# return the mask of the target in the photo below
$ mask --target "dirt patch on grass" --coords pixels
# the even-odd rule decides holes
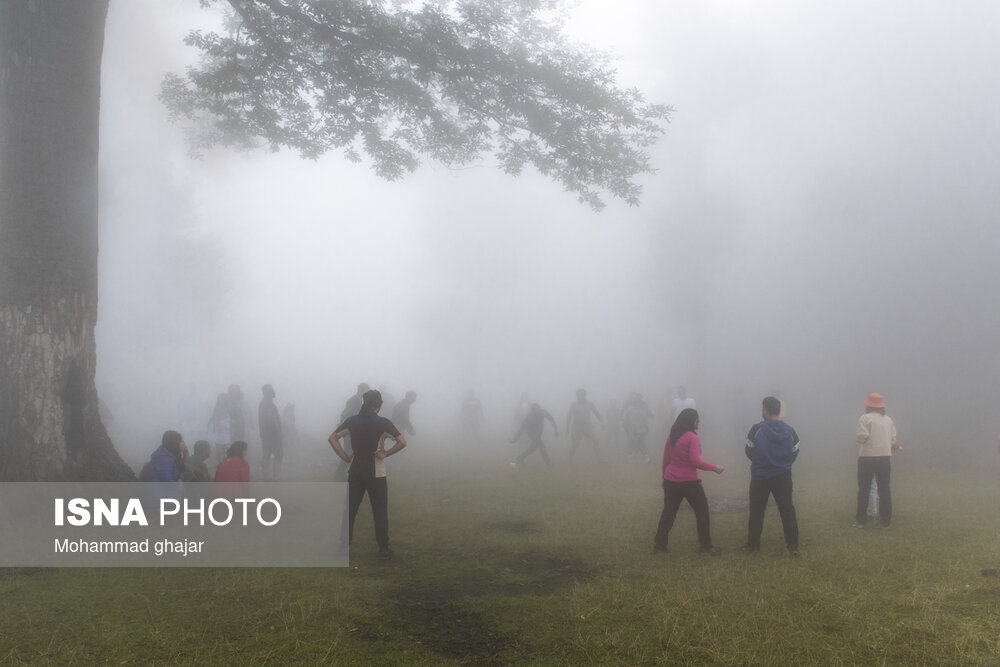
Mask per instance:
[[[468,664],[508,664],[526,658],[529,648],[518,636],[498,630],[497,623],[474,599],[484,596],[549,595],[592,576],[594,571],[574,555],[555,555],[539,550],[513,553],[494,553],[474,567],[467,567],[448,572],[435,581],[425,578],[408,580],[394,587],[388,594],[393,601],[389,614],[377,624],[359,624],[356,637],[371,641],[390,641],[402,635],[439,655]]]
[[[512,554],[503,561],[504,571],[518,575],[521,592],[539,595],[548,595],[560,589],[588,579],[593,576],[593,570],[580,559],[571,554],[566,556],[557,556],[541,551],[531,551]],[[506,593],[513,592],[510,585],[504,587]],[[518,590],[515,586],[514,591]]]

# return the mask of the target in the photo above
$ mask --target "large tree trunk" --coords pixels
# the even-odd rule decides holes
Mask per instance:
[[[96,350],[94,334],[97,312],[98,156],[100,68],[108,0],[0,0],[0,481],[76,480],[127,480],[135,477],[115,451],[98,414],[98,400],[95,385]]]

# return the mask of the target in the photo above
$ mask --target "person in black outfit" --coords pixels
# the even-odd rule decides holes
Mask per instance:
[[[374,516],[376,541],[379,547],[379,557],[385,559],[395,555],[389,548],[388,527],[388,501],[385,459],[401,451],[406,445],[406,439],[391,421],[377,415],[382,406],[381,393],[375,390],[365,392],[359,414],[348,417],[330,436],[328,440],[335,453],[344,461],[350,464],[348,479],[349,540],[353,539],[353,529],[356,516],[364,495],[368,494]],[[340,441],[349,435],[351,439],[353,454],[349,456],[343,448]],[[395,442],[391,449],[385,450],[385,440],[391,440]]]
[[[787,549],[793,557],[799,557],[799,532],[796,514],[792,499],[792,481],[791,468],[799,453],[799,436],[791,426],[779,418],[782,407],[780,400],[773,396],[767,396],[762,403],[762,421],[752,426],[747,436],[745,453],[751,462],[751,478],[749,492],[748,540],[742,551],[750,553],[759,551],[765,512],[769,497],[773,495],[782,524]]]
[[[278,476],[283,458],[283,438],[281,418],[274,401],[276,395],[272,385],[268,384],[262,387],[263,396],[258,409],[258,424],[263,453],[261,464],[262,479],[266,481],[275,481]]]
[[[403,432],[412,435],[416,434],[414,429],[410,420],[410,408],[415,401],[417,396],[416,392],[411,390],[406,392],[404,399],[395,405],[391,414],[391,421]]]
[[[526,457],[535,451],[538,450],[547,466],[551,467],[551,462],[541,438],[546,420],[550,421],[558,438],[559,434],[558,427],[551,414],[541,408],[538,403],[532,403],[528,414],[522,423],[520,428],[515,436],[509,442],[514,443],[524,432],[530,437],[530,446],[510,464],[512,468],[523,463]]]

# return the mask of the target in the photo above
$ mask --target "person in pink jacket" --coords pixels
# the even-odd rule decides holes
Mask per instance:
[[[695,513],[700,553],[710,555],[718,555],[722,549],[713,545],[711,539],[708,500],[698,476],[698,470],[708,470],[720,474],[724,471],[724,467],[705,462],[701,458],[701,444],[697,432],[700,417],[695,409],[685,408],[678,415],[671,428],[669,436],[664,448],[662,469],[663,473],[664,504],[654,542],[654,553],[665,552],[667,548],[667,540],[681,502],[685,498]]]

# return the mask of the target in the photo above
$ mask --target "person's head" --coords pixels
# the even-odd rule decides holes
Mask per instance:
[[[183,441],[181,434],[172,430],[166,430],[163,434],[161,441],[162,447],[176,456],[181,457],[181,444]]]
[[[764,418],[777,419],[781,412],[781,401],[777,398],[773,396],[766,396],[762,402],[762,414]]]
[[[576,391],[576,396],[578,401],[585,401],[586,399],[587,394],[586,390],[581,388]]]
[[[276,395],[272,385],[268,384],[264,384],[262,388],[262,393],[265,398],[269,399],[273,399]]]
[[[414,402],[417,396],[416,391],[410,390],[406,392],[404,399],[408,402]]]
[[[199,440],[195,442],[193,449],[194,456],[203,460],[208,458],[211,454],[211,446],[209,442],[205,440]]]
[[[687,391],[685,387],[683,386],[678,386],[677,389],[677,394],[679,398],[683,400],[687,398]]]
[[[365,415],[373,415],[377,414],[382,405],[383,401],[381,393],[376,390],[368,390],[363,395],[363,401],[360,414]]]
[[[248,447],[247,443],[243,441],[234,441],[229,447],[227,451],[227,457],[234,457],[245,458]]]
[[[886,407],[883,396],[877,393],[870,393],[863,402],[866,407],[866,412],[878,412],[885,415]]]
[[[360,383],[357,388],[357,395],[363,395],[370,390],[370,385],[366,383]]]
[[[688,432],[692,432],[697,430],[699,422],[699,416],[697,411],[692,408],[684,408],[678,415],[670,430],[669,441],[671,447],[673,447],[681,436]]]

